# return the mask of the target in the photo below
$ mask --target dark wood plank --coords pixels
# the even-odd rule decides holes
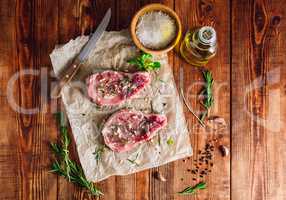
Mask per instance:
[[[58,0],[58,43],[61,44],[65,43],[72,39],[76,38],[80,33],[79,20],[79,1],[75,0]],[[81,190],[74,185],[70,183],[67,182],[64,178],[60,177],[58,177],[58,185],[57,198],[60,199],[74,199],[78,198],[81,194]],[[56,103],[60,104],[60,101]]]
[[[7,85],[9,78],[16,72],[15,65],[15,53],[14,49],[16,48],[15,33],[15,22],[16,18],[15,13],[9,10],[15,10],[16,6],[16,1],[0,1],[0,25],[4,34],[0,34],[0,103],[0,122],[1,132],[0,143],[1,147],[0,156],[0,179],[2,183],[4,183],[0,189],[0,199],[15,199],[19,198],[22,194],[20,189],[21,185],[21,180],[20,169],[19,165],[20,161],[18,154],[18,144],[15,142],[17,138],[17,130],[18,132],[17,122],[15,125],[16,117],[16,113],[10,108],[6,93]],[[15,92],[11,92],[13,93],[17,99]]]
[[[58,7],[57,0],[54,1],[55,5],[48,0],[38,0],[34,1],[34,5],[32,13],[34,12],[33,21],[34,39],[28,42],[34,43],[33,52],[33,62],[32,67],[38,71],[39,71],[39,75],[33,78],[34,86],[28,89],[29,93],[26,98],[39,98],[36,101],[35,106],[39,108],[39,112],[33,115],[34,118],[29,126],[32,127],[30,134],[33,139],[31,145],[33,149],[32,158],[31,160],[34,165],[32,169],[33,179],[31,180],[33,189],[32,188],[33,195],[31,199],[57,199],[57,186],[56,181],[57,179],[55,175],[49,172],[50,168],[52,155],[51,152],[49,142],[57,137],[57,129],[52,114],[55,108],[49,101],[49,84],[51,80],[49,75],[52,69],[49,57],[47,56],[54,47],[54,46],[58,41]],[[26,9],[22,11],[26,13]]]
[[[116,25],[115,30],[119,30],[129,28],[129,25],[131,21],[132,17],[135,13],[140,7],[140,0],[123,0],[119,1],[116,1]]]
[[[72,38],[74,38],[78,36],[80,32],[79,23],[79,9],[78,0],[65,0],[67,1],[62,0],[58,0],[58,10],[59,8],[58,14],[59,18],[58,25],[59,43],[62,44],[67,42]]]
[[[1,63],[4,63],[1,67],[1,108],[1,120],[4,130],[1,134],[1,141],[4,142],[1,151],[1,182],[4,183],[2,189],[0,196],[1,199],[55,199],[57,191],[56,185],[57,179],[47,171],[50,157],[49,147],[46,142],[55,136],[55,132],[45,109],[46,102],[40,93],[40,84],[41,64],[47,63],[48,46],[53,43],[55,38],[53,32],[57,29],[53,22],[56,22],[57,14],[57,7],[48,5],[47,1],[27,2],[29,1],[1,1],[1,18],[0,22],[5,32],[0,38],[1,48]],[[18,72],[22,72],[25,70],[35,70],[36,75],[21,75],[12,86],[11,96],[6,91],[9,81]],[[12,105],[13,100],[15,104],[24,109],[29,109],[38,108],[35,114],[24,114],[24,110],[17,110]],[[47,18],[45,12],[51,21],[46,24]],[[6,175],[7,181],[2,181]],[[42,34],[47,32],[51,34]],[[55,14],[52,10],[56,10]],[[13,170],[13,174],[9,173]],[[47,69],[42,72],[45,73]]]
[[[285,145],[286,111],[284,102],[286,98],[285,88],[286,78],[285,60],[286,46],[284,39],[286,37],[285,8],[284,8],[286,1],[233,1],[232,6],[232,95],[232,167],[232,200],[245,199],[253,200],[280,199],[285,199],[286,194],[285,189],[285,155],[286,149]]]
[[[215,104],[212,109],[210,115],[217,115],[223,117],[229,125],[230,113],[229,103],[230,94],[229,87],[230,75],[229,77],[230,69],[229,60],[230,56],[229,35],[230,18],[229,13],[229,1],[214,1],[198,0],[196,1],[182,0],[175,2],[175,9],[182,21],[184,32],[186,32],[188,28],[192,28],[196,26],[211,25],[216,29],[218,36],[219,47],[217,55],[209,63],[206,68],[212,71],[215,82],[214,91]],[[215,144],[216,148],[219,144],[230,145],[229,136],[230,138],[229,130],[222,132],[207,131],[201,128],[197,121],[185,107],[185,112],[191,137],[191,142],[194,149],[194,154],[190,160],[180,161],[175,161],[174,172],[174,182],[173,186],[175,192],[179,191],[190,185],[194,185],[200,181],[206,181],[208,185],[207,190],[201,191],[197,195],[181,198],[176,194],[173,199],[216,199],[225,200],[230,198],[230,159],[221,157],[217,148],[214,154],[214,167],[206,179],[200,179],[198,175],[196,181],[192,180],[193,176],[186,170],[194,168],[194,159],[198,160],[198,151],[204,148],[205,144],[212,139],[218,137],[218,134],[222,134],[224,138]],[[199,114],[201,109],[200,103],[196,97],[202,87],[202,75],[201,68],[192,66],[185,62],[176,54],[175,58],[174,71],[177,87],[183,80],[185,95],[193,109]]]

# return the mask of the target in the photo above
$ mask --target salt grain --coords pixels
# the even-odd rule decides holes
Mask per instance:
[[[152,49],[161,49],[165,47],[174,40],[174,39],[176,35],[176,25],[174,19],[173,19],[167,14],[163,12],[159,11],[155,11],[153,12],[149,12],[140,17],[136,29],[136,34],[141,43],[146,47]]]

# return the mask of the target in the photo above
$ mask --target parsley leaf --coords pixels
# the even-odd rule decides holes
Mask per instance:
[[[161,66],[160,62],[154,61],[152,60],[153,56],[151,54],[143,52],[140,53],[142,54],[137,57],[129,60],[128,63],[134,65],[136,65],[137,68],[142,71],[150,71],[155,70],[160,68]]]

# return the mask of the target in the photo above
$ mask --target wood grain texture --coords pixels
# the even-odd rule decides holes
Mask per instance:
[[[1,50],[5,56],[1,58],[2,81],[1,88],[1,113],[3,117],[1,121],[2,126],[4,132],[1,135],[1,141],[7,141],[2,145],[1,152],[1,163],[4,168],[0,170],[2,186],[1,199],[37,199],[56,198],[57,192],[56,185],[57,179],[46,170],[49,164],[50,154],[47,141],[57,136],[51,119],[49,118],[50,114],[44,111],[46,102],[42,97],[39,91],[41,72],[41,67],[49,62],[47,58],[48,51],[48,47],[54,43],[57,38],[52,34],[55,27],[56,20],[53,19],[56,13],[51,10],[57,9],[47,5],[47,1],[35,2],[11,1],[1,1],[1,25],[6,33],[1,36]],[[6,92],[7,86],[9,86],[8,80],[20,70],[23,74],[25,71],[29,73],[36,73],[33,75],[19,75],[18,79],[11,85],[11,92]],[[31,115],[25,114],[21,114],[15,110],[19,109],[15,105],[21,107],[24,112],[34,112],[35,107],[43,111],[39,113]],[[39,33],[42,31],[46,33],[48,29],[51,35],[43,35]],[[46,23],[48,13],[52,22]],[[10,177],[6,181],[1,177]],[[11,104],[12,99],[16,105]],[[31,95],[36,91],[37,95]],[[43,73],[48,70],[46,68]],[[28,70],[34,70],[29,72]]]
[[[1,1],[0,4],[0,25],[2,29],[5,34],[0,34],[0,71],[1,69],[0,78],[0,101],[1,105],[0,110],[0,119],[1,133],[0,142],[1,146],[0,157],[0,178],[3,185],[0,189],[1,198],[6,199],[19,199],[20,195],[20,190],[19,188],[21,183],[19,165],[20,167],[20,160],[17,153],[18,146],[15,142],[17,138],[18,130],[17,126],[15,123],[16,119],[16,115],[10,107],[7,98],[6,90],[8,81],[10,76],[17,70],[10,66],[14,66],[16,64],[15,53],[14,48],[16,47],[14,22],[16,19],[15,13],[10,11],[10,8],[15,9],[16,5],[16,1]],[[16,91],[11,94],[13,94],[17,97]],[[12,130],[11,127],[15,127]]]
[[[285,59],[283,58],[286,52],[286,43],[284,42],[286,26],[285,19],[285,1],[260,1],[234,1],[232,5],[232,94],[232,168],[232,199],[267,200],[265,199],[281,200],[286,198],[285,185],[285,173],[282,166],[286,166],[285,159],[285,141],[286,137],[285,132],[285,107],[283,101],[285,101],[285,66]]]
[[[176,1],[175,10],[180,15],[185,32],[190,28],[198,26],[209,25],[213,26],[216,30],[218,34],[219,48],[217,55],[207,64],[206,68],[212,71],[215,82],[214,93],[215,103],[210,113],[210,116],[220,116],[224,118],[228,125],[230,117],[229,99],[230,95],[229,87],[230,75],[230,62],[229,31],[229,5],[228,1],[194,1],[185,0],[181,1]],[[201,181],[206,181],[208,185],[208,189],[202,192],[198,195],[190,196],[183,198],[175,197],[175,199],[215,199],[225,200],[230,199],[230,162],[229,158],[222,158],[217,150],[214,152],[214,166],[211,173],[206,179],[191,175],[187,170],[188,168],[193,169],[195,164],[194,160],[198,160],[199,157],[198,152],[203,149],[206,143],[219,135],[223,135],[223,137],[219,142],[215,144],[216,147],[222,144],[229,146],[229,129],[222,132],[207,131],[201,128],[197,121],[185,107],[185,112],[191,136],[191,142],[194,149],[194,154],[190,160],[176,161],[175,164],[174,175],[175,179],[174,184],[174,191],[181,190],[189,185],[193,185]],[[185,62],[176,54],[174,68],[174,75],[177,81],[177,85],[180,85],[180,80],[184,88],[185,96],[195,112],[199,115],[202,108],[196,95],[201,91],[203,82],[202,72],[203,68],[191,66]],[[194,176],[197,180],[191,180]]]
[[[58,0],[57,4],[58,10],[58,21],[57,25],[58,27],[57,31],[58,43],[61,44],[68,42],[70,39],[74,39],[76,37],[80,34],[79,18],[80,18],[79,6],[79,2],[76,0]],[[81,195],[80,191],[77,187],[72,184],[69,183],[61,177],[58,177],[57,188],[57,199],[63,200],[66,199],[75,199],[80,197]],[[57,104],[61,104],[58,101]]]
[[[21,0],[0,0],[0,26],[2,30],[0,37],[0,156],[0,199],[39,200],[43,199],[54,200],[86,199],[119,200],[172,200],[189,199],[204,200],[208,199],[217,200],[282,200],[286,199],[285,147],[286,137],[285,133],[286,123],[286,74],[285,61],[286,45],[285,0],[246,0],[240,1],[186,0]],[[207,131],[201,128],[193,116],[185,109],[194,155],[190,158],[173,162],[163,166],[122,177],[112,177],[97,184],[106,195],[100,198],[90,197],[86,191],[48,172],[52,159],[48,143],[59,136],[52,113],[61,108],[61,103],[47,98],[44,94],[49,92],[49,85],[54,79],[49,75],[52,69],[48,55],[56,44],[63,43],[82,34],[88,34],[95,29],[108,8],[112,8],[112,18],[107,30],[118,30],[128,27],[133,14],[142,6],[155,2],[162,3],[174,9],[180,17],[185,31],[190,27],[205,25],[214,26],[218,33],[219,50],[216,56],[206,67],[212,71],[215,81],[215,104],[210,114],[223,117],[229,126],[224,132]],[[198,151],[202,149],[207,141],[219,135],[223,135],[216,145],[224,144],[232,147],[231,164],[230,157],[223,158],[217,149],[214,154],[214,167],[207,179],[200,179],[207,182],[209,188],[193,196],[180,196],[175,193],[196,182],[187,170],[194,166],[194,160],[198,158]],[[200,68],[192,67],[181,59],[177,52],[171,52],[169,56],[169,63],[172,65],[177,86],[183,81],[185,95],[197,114],[202,110],[197,98],[193,98],[201,88],[202,75]],[[35,75],[21,75],[16,81],[10,94],[6,92],[11,77],[16,73],[25,70],[34,70]],[[27,109],[37,108],[41,111],[34,114],[25,114],[17,112],[11,103],[11,95],[18,106]],[[167,178],[167,182],[158,182],[152,174],[158,170]],[[76,160],[77,155],[73,144],[71,151]]]

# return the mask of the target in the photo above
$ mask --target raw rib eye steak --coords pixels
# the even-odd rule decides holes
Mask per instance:
[[[87,78],[88,95],[95,104],[102,105],[117,105],[123,102],[128,99],[132,98],[135,94],[139,93],[150,81],[150,76],[148,72],[126,73],[108,70],[100,73],[96,73]]]
[[[124,109],[115,113],[108,119],[103,128],[102,131],[105,143],[108,147],[114,151],[118,152],[122,152],[130,150],[138,144],[148,140],[152,138],[158,130],[162,129],[167,123],[167,119],[165,115],[151,114],[146,115],[140,112],[126,109]]]

